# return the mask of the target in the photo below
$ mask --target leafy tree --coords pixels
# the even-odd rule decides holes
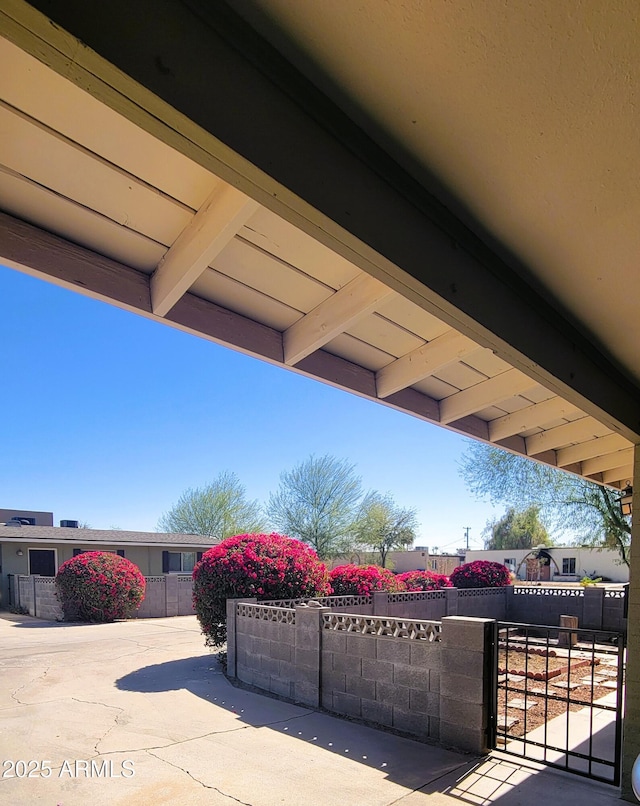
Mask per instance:
[[[622,516],[618,504],[619,492],[566,472],[478,442],[472,442],[468,447],[462,459],[460,472],[471,491],[496,503],[502,502],[520,507],[536,505],[550,526],[561,531],[572,530],[585,545],[618,550],[622,564],[629,565],[629,555],[631,531],[629,518]]]
[[[205,535],[219,541],[231,535],[262,532],[264,525],[260,506],[257,501],[247,500],[245,488],[234,473],[223,472],[210,484],[201,488],[190,488],[183,493],[176,504],[159,519],[158,530],[167,532]]]
[[[377,492],[370,492],[362,502],[354,528],[354,536],[357,543],[370,549],[376,554],[381,566],[385,568],[389,551],[408,547],[413,544],[416,536],[417,520],[415,510],[398,506],[390,494],[382,495]]]
[[[305,542],[315,549],[321,559],[333,558],[348,551],[353,534],[359,504],[362,494],[360,478],[355,475],[354,466],[345,460],[326,455],[318,458],[312,456],[289,471],[281,473],[279,490],[270,496],[267,512],[271,521],[280,531]]]
[[[539,506],[531,505],[526,510],[518,511],[513,507],[508,508],[507,512],[500,518],[489,523],[485,530],[485,549],[505,550],[514,549],[529,549],[540,545],[549,546],[554,544],[546,528],[539,519]]]

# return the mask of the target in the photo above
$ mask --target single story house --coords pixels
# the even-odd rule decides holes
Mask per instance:
[[[168,573],[190,573],[201,554],[217,542],[210,537],[191,534],[137,532],[113,529],[109,530],[19,524],[8,526],[0,526],[0,609],[9,606],[9,575],[37,574],[44,576],[55,576],[58,568],[63,562],[84,551],[94,550],[111,551],[132,561],[146,577]]]
[[[487,560],[504,564],[522,581],[540,581],[573,582],[578,581],[585,576],[600,577],[607,581],[625,583],[629,581],[629,568],[621,562],[619,553],[615,550],[578,546],[550,546],[531,549],[479,550],[466,552],[466,563],[478,560]]]

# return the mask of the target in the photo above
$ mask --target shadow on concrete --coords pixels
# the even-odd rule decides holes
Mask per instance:
[[[435,789],[430,783],[419,791],[428,794],[442,793],[463,802],[483,806],[497,803],[501,806],[520,806],[537,804],[549,801],[567,806],[610,806],[621,802],[618,788],[580,777],[532,762],[497,753],[471,766],[460,774],[456,772],[439,780]]]
[[[186,689],[216,708],[233,713],[244,725],[276,731],[349,759],[383,771],[386,778],[416,792],[414,796],[442,794],[463,802],[484,806],[498,802],[502,806],[519,806],[544,802],[552,791],[555,802],[568,806],[611,806],[620,799],[617,788],[558,771],[532,762],[498,753],[486,758],[474,757],[410,739],[381,728],[376,728],[329,713],[300,706],[258,691],[232,685],[225,677],[216,656],[212,654],[143,667],[117,680],[115,685],[121,690],[149,693]]]
[[[348,759],[383,771],[386,778],[412,790],[420,789],[427,784],[433,785],[442,777],[456,771],[460,773],[478,763],[478,758],[413,740],[386,730],[376,728],[332,714],[298,705],[257,691],[234,686],[227,680],[215,655],[188,658],[144,667],[115,681],[117,689],[146,693],[185,689],[200,697],[213,707],[222,708],[236,715],[239,720],[247,726],[269,729],[317,746]]]

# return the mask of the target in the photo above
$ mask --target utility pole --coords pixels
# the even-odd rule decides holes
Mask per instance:
[[[463,527],[464,531],[465,531],[466,543],[466,550],[469,551],[469,532],[471,527]]]

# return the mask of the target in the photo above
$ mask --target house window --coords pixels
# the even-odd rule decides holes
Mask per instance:
[[[515,572],[516,568],[516,558],[505,558],[503,563],[511,572]]]
[[[437,569],[437,560],[433,559],[431,560],[430,561],[430,568],[432,571],[436,571]]]
[[[574,575],[576,572],[576,558],[563,558],[562,565],[562,571],[563,575]]]
[[[51,577],[55,577],[57,565],[55,549],[28,549],[29,568],[29,575],[38,575]]]
[[[177,552],[163,551],[163,573],[190,573],[193,571],[197,558],[196,552]]]

